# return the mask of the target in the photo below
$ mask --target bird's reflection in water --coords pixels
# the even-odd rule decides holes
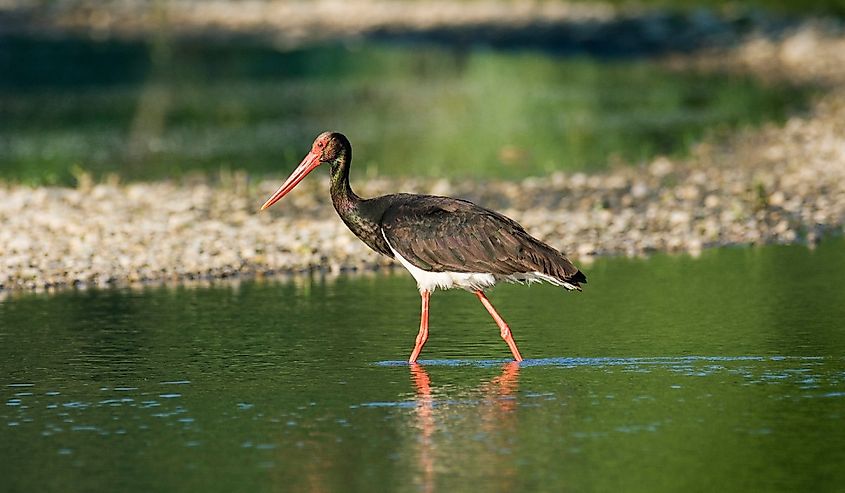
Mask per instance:
[[[436,491],[437,479],[439,475],[463,482],[467,480],[485,482],[495,478],[495,490],[511,491],[516,472],[510,458],[516,434],[516,393],[518,389],[519,363],[511,362],[503,365],[500,375],[468,391],[463,391],[453,396],[444,389],[433,388],[430,376],[423,366],[416,364],[410,365],[410,373],[416,394],[415,419],[418,432],[417,481],[423,492]]]

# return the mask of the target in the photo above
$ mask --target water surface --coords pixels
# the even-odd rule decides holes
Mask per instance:
[[[419,367],[404,365],[418,326],[419,299],[412,280],[405,273],[212,286],[69,292],[52,295],[14,295],[0,302],[0,471],[5,491],[438,491],[837,491],[845,479],[845,292],[839,287],[845,275],[844,241],[835,239],[812,251],[800,246],[706,251],[700,258],[660,256],[647,260],[605,259],[585,268],[590,281],[584,293],[572,294],[547,286],[501,286],[489,296],[511,325],[526,361],[520,366],[508,362],[509,351],[476,297],[464,292],[438,292],[432,297],[431,336]]]

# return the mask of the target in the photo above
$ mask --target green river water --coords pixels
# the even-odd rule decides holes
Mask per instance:
[[[0,303],[0,472],[4,492],[59,491],[715,491],[843,491],[845,452],[845,242],[839,238],[810,251],[803,246],[724,249],[704,252],[700,258],[659,255],[647,260],[601,259],[584,268],[590,280],[583,293],[571,294],[549,286],[500,286],[489,297],[511,325],[526,361],[516,366],[481,304],[466,292],[437,292],[431,299],[431,337],[418,367],[405,365],[418,325],[419,297],[407,273],[216,284],[209,287],[152,287],[140,290],[95,290],[9,296]]]

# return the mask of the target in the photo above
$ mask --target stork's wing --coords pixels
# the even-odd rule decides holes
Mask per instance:
[[[389,245],[405,259],[420,269],[433,272],[478,272],[506,275],[531,272],[540,272],[577,285],[583,276],[573,264],[560,252],[531,236],[516,222],[498,213],[465,201],[441,197],[415,195],[396,202],[386,210],[381,222],[382,230]]]

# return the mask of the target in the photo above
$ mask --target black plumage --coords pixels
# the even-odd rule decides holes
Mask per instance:
[[[580,290],[587,278],[561,252],[528,234],[521,225],[503,215],[465,200],[436,196],[399,193],[366,199],[356,196],[349,184],[349,168],[352,158],[352,148],[346,136],[335,132],[326,132],[317,137],[310,152],[272,197],[262,206],[262,210],[272,205],[293,189],[306,175],[321,164],[328,163],[331,167],[331,198],[336,211],[352,232],[372,249],[386,256],[399,258],[417,280],[422,300],[422,311],[420,329],[409,362],[414,363],[428,337],[428,309],[430,292],[436,288],[460,287],[474,292],[500,328],[500,335],[507,342],[517,362],[522,359],[509,328],[483,293],[484,289],[500,280],[517,281],[545,281],[571,289]]]
[[[464,200],[429,195],[396,194],[372,199],[383,204],[384,211],[378,222],[389,244],[405,259],[422,270],[434,272],[468,272],[489,273],[499,276],[509,276],[515,274],[539,272],[579,288],[580,283],[586,283],[586,278],[562,253],[527,233],[521,225],[501,214]]]

